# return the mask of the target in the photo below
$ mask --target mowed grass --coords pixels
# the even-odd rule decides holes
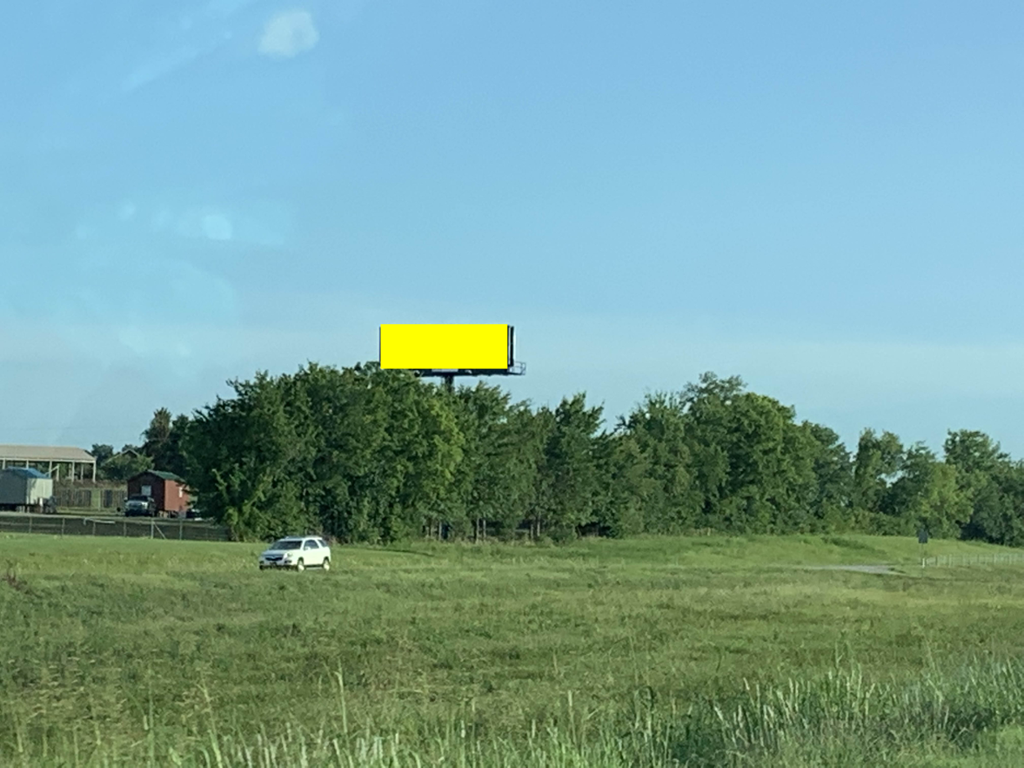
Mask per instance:
[[[0,765],[459,765],[474,766],[837,765],[1001,765],[1024,748],[1024,565],[921,569],[916,540],[861,536],[645,538],[625,541],[589,540],[563,547],[415,544],[392,548],[335,547],[332,572],[259,572],[254,564],[259,545],[7,535],[0,542],[0,709]],[[806,570],[799,565],[894,563],[895,575]],[[985,545],[933,540],[929,555],[1002,551]]]

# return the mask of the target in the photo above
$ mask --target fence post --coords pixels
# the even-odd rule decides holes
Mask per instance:
[[[96,523],[95,519],[93,520],[92,521],[92,535],[95,536],[96,534]]]
[[[63,537],[65,534],[65,530],[66,518],[62,517],[61,520],[61,536]]]
[[[179,518],[179,541],[183,539],[183,518]]]
[[[150,518],[151,524],[151,539],[155,538],[155,520],[152,518]]]
[[[32,523],[33,519],[31,514],[30,512],[29,517],[28,532],[31,533],[32,531]]]
[[[122,532],[123,537],[127,537],[127,524],[126,519],[122,521],[123,530],[123,534]]]

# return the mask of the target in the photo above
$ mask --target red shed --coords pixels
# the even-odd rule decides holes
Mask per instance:
[[[150,470],[134,476],[127,481],[128,496],[148,496],[154,500],[158,514],[166,513],[175,515],[184,514],[190,505],[190,498],[183,479],[172,473]]]

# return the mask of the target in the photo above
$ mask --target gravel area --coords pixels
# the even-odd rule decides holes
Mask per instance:
[[[803,568],[811,570],[839,570],[882,575],[891,574],[895,573],[893,566],[884,564],[859,564],[855,565],[833,565],[811,566],[803,566]]]

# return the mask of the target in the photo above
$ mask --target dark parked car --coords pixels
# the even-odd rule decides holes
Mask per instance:
[[[134,495],[129,497],[125,503],[124,510],[125,517],[152,517],[156,516],[156,505],[155,500],[147,496],[136,496]]]

